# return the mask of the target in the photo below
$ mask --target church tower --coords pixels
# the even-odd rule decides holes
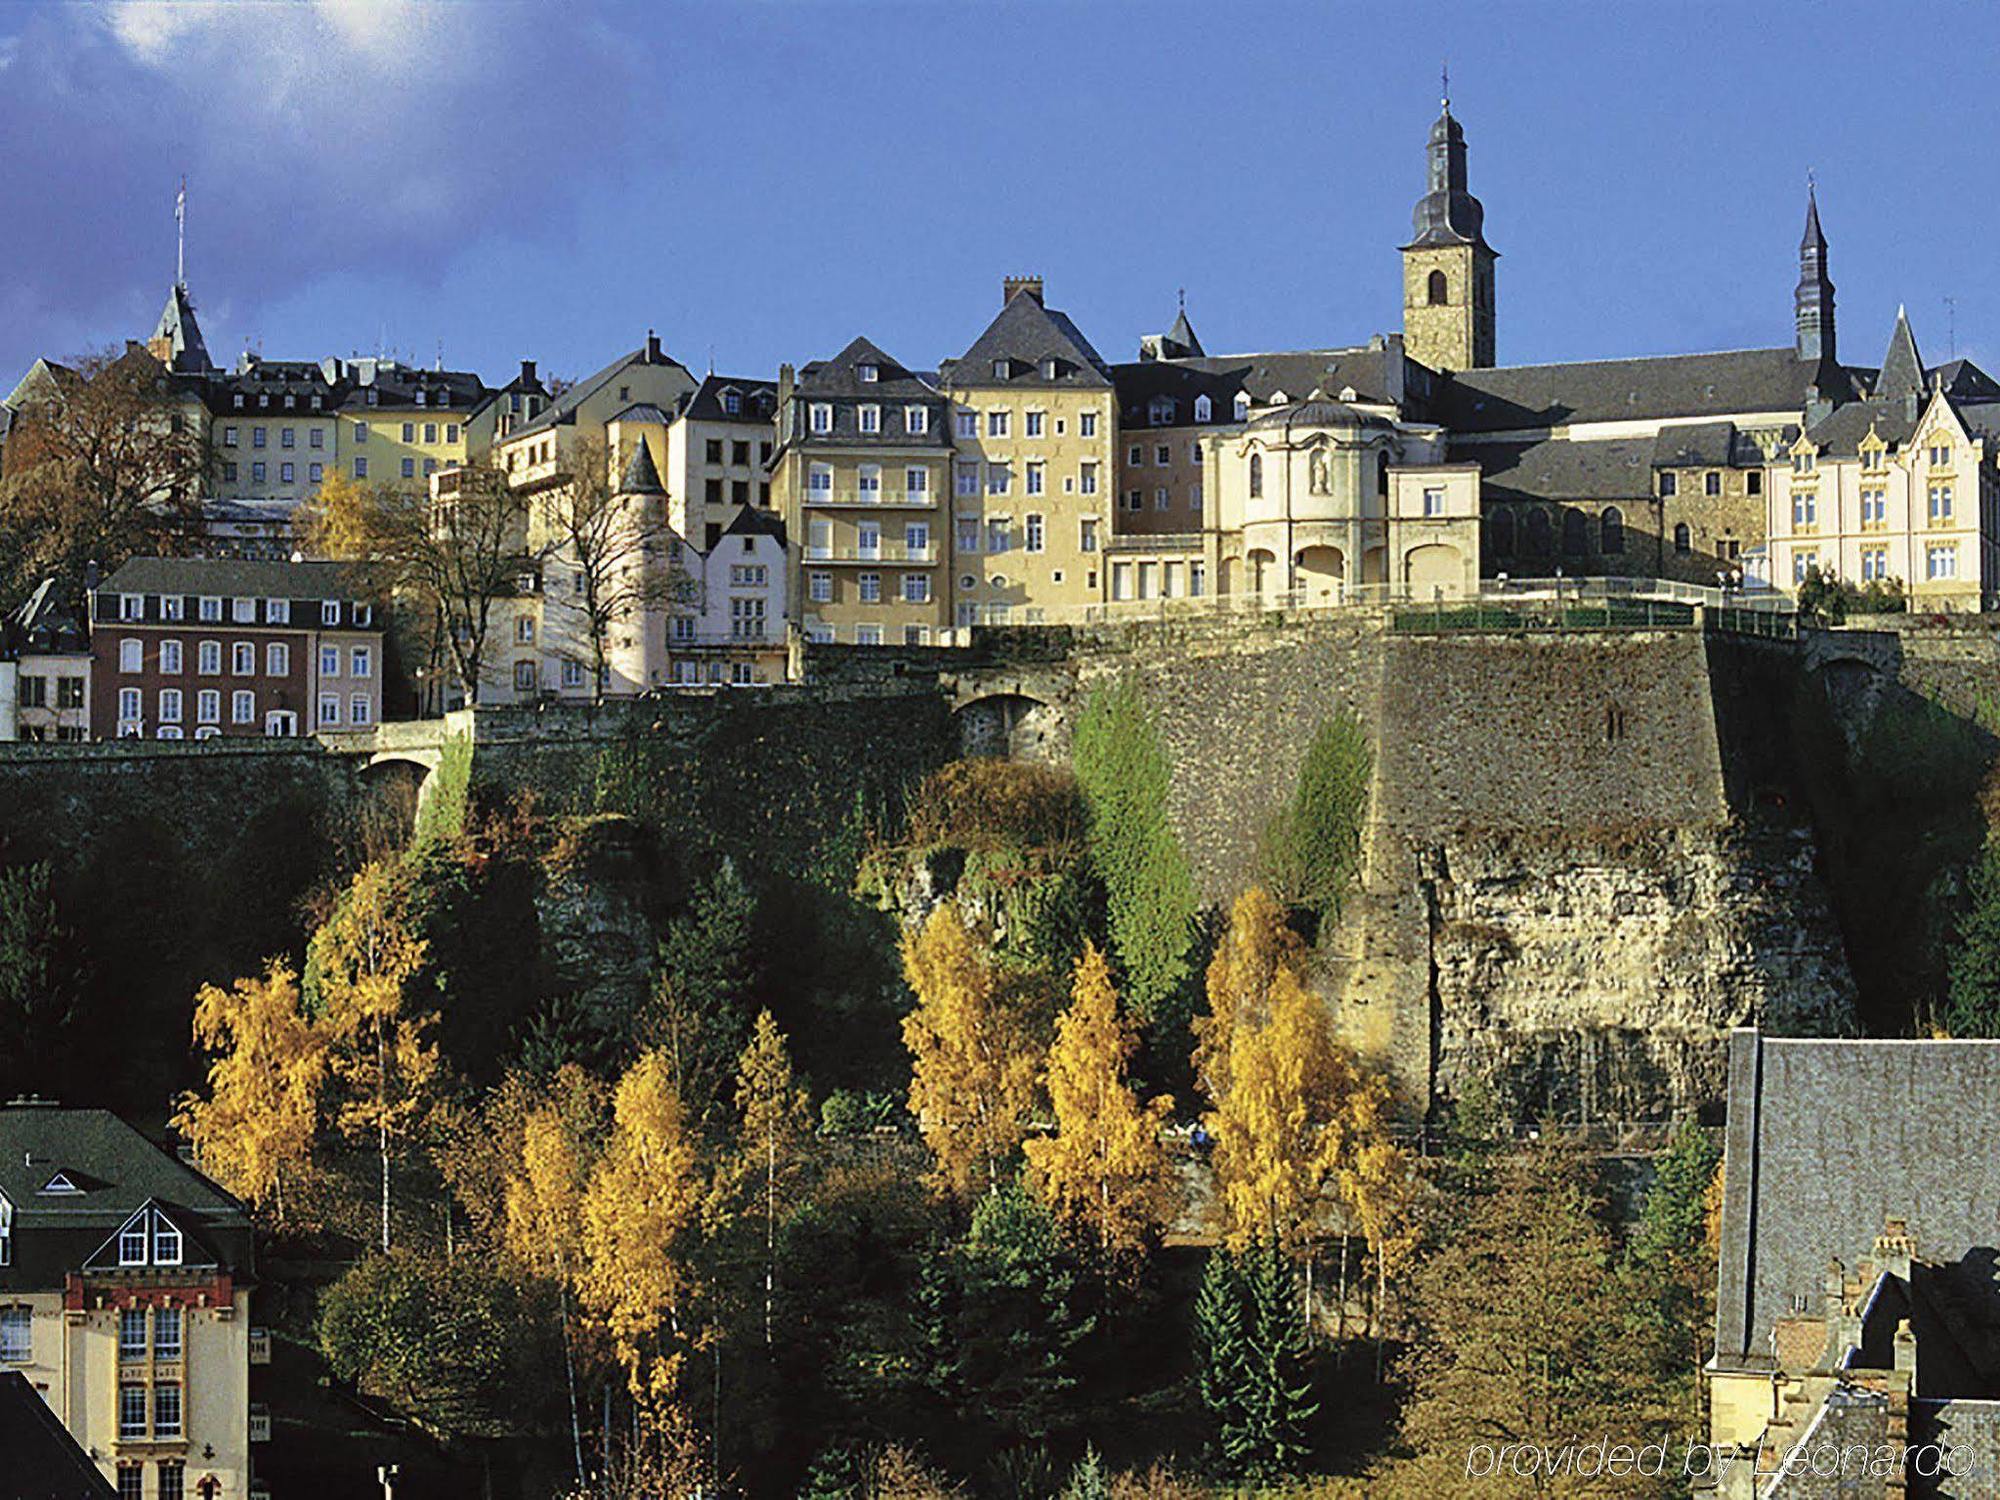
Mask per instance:
[[[1800,250],[1800,277],[1795,290],[1796,355],[1800,361],[1833,362],[1837,359],[1834,287],[1827,272],[1827,242],[1820,225],[1814,189],[1809,183],[1807,220]]]
[[[1402,247],[1405,351],[1413,358],[1439,371],[1489,367],[1495,363],[1495,252],[1483,239],[1483,206],[1467,189],[1466,148],[1462,128],[1451,114],[1447,96],[1428,141],[1428,190],[1414,208],[1412,241]]]

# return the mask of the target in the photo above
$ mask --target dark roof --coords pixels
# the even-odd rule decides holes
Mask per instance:
[[[243,1206],[231,1195],[108,1111],[21,1103],[0,1108],[0,1191],[13,1207],[16,1253],[12,1265],[0,1268],[0,1291],[60,1287],[66,1273],[80,1269],[139,1208],[153,1203],[166,1211],[193,1241],[186,1251],[191,1265],[202,1250],[224,1268],[246,1277],[251,1269],[251,1227]],[[79,1191],[54,1193],[43,1191],[59,1172]]]
[[[1671,424],[1662,427],[1655,438],[1652,462],[1655,468],[1724,467],[1735,465],[1742,456],[1734,423],[1723,422]]]
[[[1652,494],[1653,437],[1586,441],[1547,439],[1536,441],[1453,445],[1452,458],[1477,460],[1481,467],[1483,496],[1500,500],[1576,500],[1645,498]]]
[[[1886,355],[1871,392],[1878,399],[1903,399],[1912,395],[1921,396],[1925,388],[1924,369],[1905,310],[1900,305]]]
[[[1462,128],[1450,113],[1447,101],[1430,133],[1427,149],[1429,159],[1428,190],[1413,209],[1413,237],[1405,249],[1471,244],[1483,246],[1483,205],[1468,191],[1465,144]]]
[[[635,444],[633,452],[624,469],[619,488],[619,494],[664,494],[665,490],[652,457],[649,444],[642,439]]]
[[[1707,418],[1753,413],[1801,411],[1816,380],[1833,400],[1845,394],[1846,372],[1838,367],[1799,360],[1792,347],[1478,369],[1455,372],[1445,388],[1443,422],[1456,433],[1545,428],[1561,424],[1636,419]]]
[[[370,405],[368,395],[371,390],[377,394],[375,405],[396,408],[415,407],[421,393],[425,409],[437,408],[447,413],[476,411],[494,395],[474,372],[419,369],[388,360],[363,359],[347,361],[343,368],[345,377],[341,405],[348,408]]]
[[[1182,349],[1187,356],[1199,357],[1205,353],[1187,315],[1184,304],[1179,308],[1175,322],[1169,331],[1167,338]]]
[[[1892,449],[1900,449],[1913,435],[1922,408],[1905,399],[1856,401],[1842,406],[1808,430],[1808,436],[1821,451],[1836,457],[1851,457],[1858,453],[1860,444],[1872,428]]]
[[[1012,384],[1099,387],[1110,384],[1109,368],[1091,344],[1065,313],[1046,307],[1036,292],[1023,290],[1011,296],[996,317],[958,360],[945,362],[940,373],[946,383],[967,388],[987,388]],[[1056,361],[1053,379],[1043,373],[1044,362]],[[996,374],[995,366],[1004,362],[1009,372],[1003,377]]]
[[[1394,425],[1392,420],[1377,413],[1365,411],[1343,402],[1322,398],[1294,402],[1259,414],[1247,424],[1246,431],[1326,427],[1388,427]]]
[[[0,1453],[6,1456],[0,1467],[0,1500],[115,1500],[116,1491],[87,1453],[66,1430],[47,1403],[20,1371],[0,1371]]]
[[[685,368],[662,351],[657,337],[650,334],[646,344],[617,358],[604,367],[574,384],[532,420],[516,428],[506,436],[510,443],[523,436],[561,425],[573,424],[578,407],[623,371],[634,365],[667,365]]]
[[[153,340],[166,340],[169,350],[168,367],[178,372],[197,372],[211,369],[212,365],[186,285],[176,284],[170,291],[166,304],[152,336]]]
[[[1851,1272],[1890,1218],[1906,1220],[1920,1260],[1941,1265],[2000,1248],[2000,1119],[2000,1041],[1865,1041],[1770,1038],[1744,1028],[1730,1037],[1727,1136],[1716,1323],[1716,1357],[1725,1365],[1769,1367],[1773,1320],[1790,1314],[1795,1295],[1817,1312],[1829,1258],[1839,1257]]]
[[[1120,410],[1120,430],[1151,427],[1150,408],[1154,400],[1165,396],[1174,402],[1174,417],[1169,426],[1195,425],[1194,401],[1206,393],[1211,400],[1210,424],[1224,425],[1233,424],[1235,394],[1244,387],[1239,374],[1215,372],[1198,363],[1158,358],[1113,366],[1112,375]]]
[[[218,558],[147,558],[130,559],[98,587],[101,592],[124,594],[201,595],[293,599],[372,599],[376,592],[365,570],[346,563],[323,561],[297,562]]]
[[[57,592],[57,579],[50,577],[42,580],[7,622],[3,644],[13,650],[41,654],[84,654],[88,652],[88,632],[76,608]]]
[[[718,375],[710,373],[685,400],[681,408],[681,415],[698,420],[769,425],[775,417],[777,395],[775,381]],[[740,410],[732,415],[723,405],[724,393],[734,390],[740,396]]]
[[[723,529],[721,536],[746,536],[763,535],[773,537],[781,547],[785,544],[787,535],[783,519],[774,511],[744,505]]]
[[[2000,384],[1969,359],[1957,358],[1929,371],[1930,379],[1956,400],[1967,401],[2000,401]]]
[[[798,373],[796,391],[818,397],[865,396],[888,398],[937,398],[941,393],[932,385],[864,337],[857,337],[831,359],[807,363]],[[862,365],[875,365],[878,377],[873,381],[863,381],[859,374]]]
[[[2000,401],[1963,403],[1953,402],[1954,408],[1968,428],[1990,442],[2000,441]]]

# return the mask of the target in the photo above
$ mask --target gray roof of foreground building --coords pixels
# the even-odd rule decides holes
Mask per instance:
[[[2000,1108],[2000,1041],[1829,1040],[1767,1037],[1741,1028],[1729,1040],[1728,1116],[1715,1335],[1717,1362],[1724,1367],[1770,1369],[1773,1325],[1801,1295],[1817,1311],[1829,1259],[1865,1254],[1890,1217],[1905,1220],[1920,1260],[1941,1264],[2000,1248]]]
[[[0,1500],[116,1500],[116,1491],[23,1373],[17,1370],[0,1371],[0,1452],[7,1460],[0,1467]]]
[[[1481,469],[1482,494],[1489,499],[1510,501],[1549,500],[1647,499],[1653,492],[1654,437],[1590,440],[1552,439],[1512,442],[1485,442],[1452,450],[1454,460],[1476,459]]]
[[[1842,406],[1807,430],[1807,434],[1821,452],[1831,457],[1851,457],[1857,454],[1862,442],[1872,429],[1893,451],[1902,449],[1914,434],[1921,408],[1914,412],[1907,398],[1859,400]]]
[[[864,336],[857,336],[837,354],[826,360],[810,361],[799,370],[795,389],[798,394],[822,397],[868,397],[876,399],[939,400],[942,392],[924,373],[913,371]],[[863,381],[859,371],[866,365],[875,366],[876,379]]]
[[[772,380],[710,374],[703,378],[695,390],[683,399],[679,414],[695,420],[770,426],[775,415],[777,394],[776,382]],[[739,398],[739,410],[733,413],[724,406],[724,396],[733,391]]]
[[[1282,394],[1292,402],[1311,398],[1316,391],[1340,400],[1344,390],[1353,389],[1356,399],[1378,404],[1392,401],[1393,385],[1388,372],[1393,351],[1385,340],[1382,349],[1369,346],[1262,352],[1160,362],[1161,367],[1197,369],[1234,383],[1262,405]]]
[[[665,489],[650,451],[650,445],[642,440],[635,444],[634,450],[623,471],[618,493],[626,495],[649,494],[665,494]]]
[[[940,373],[945,383],[970,388],[1021,385],[1101,387],[1111,384],[1109,367],[1066,313],[1046,307],[1037,295],[1023,291],[1012,296],[990,324],[958,360],[945,362]],[[1003,380],[995,375],[993,366],[1004,360],[1014,372]],[[1043,374],[1043,364],[1050,359],[1057,361],[1053,380]]]
[[[123,594],[198,595],[295,599],[374,599],[381,591],[364,566],[334,561],[286,561],[222,558],[180,558],[146,557],[130,559],[99,585],[99,593]]]
[[[1578,423],[1665,419],[1698,420],[1803,410],[1815,383],[1832,400],[1846,395],[1850,377],[1840,366],[1800,360],[1790,345],[1773,348],[1472,369],[1455,372],[1444,389],[1441,419],[1455,433],[1537,430]]]

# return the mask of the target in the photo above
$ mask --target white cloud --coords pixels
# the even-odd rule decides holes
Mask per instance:
[[[155,67],[167,66],[180,43],[210,27],[226,23],[229,7],[217,0],[115,0],[104,12],[112,34],[140,61]]]

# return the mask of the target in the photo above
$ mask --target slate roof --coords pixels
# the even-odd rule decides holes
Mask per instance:
[[[635,446],[633,452],[624,469],[619,488],[619,494],[664,494],[665,490],[647,442],[640,440]]]
[[[648,343],[621,356],[594,373],[578,381],[532,420],[517,427],[506,436],[509,444],[522,437],[558,426],[572,424],[578,407],[610,382],[621,372],[635,365],[663,364],[686,368],[659,349],[658,340],[649,335]]]
[[[1969,359],[1957,358],[1933,369],[1928,373],[1933,382],[1941,385],[1945,393],[1957,400],[2000,401],[2000,384]]]
[[[1842,406],[1808,430],[1808,435],[1821,451],[1833,457],[1854,457],[1871,428],[1895,451],[1904,447],[1913,435],[1922,406],[1913,415],[1909,401],[1897,399],[1855,401]]]
[[[252,1271],[252,1234],[247,1214],[239,1201],[109,1111],[20,1103],[0,1108],[0,1191],[13,1207],[15,1254],[11,1265],[0,1267],[0,1292],[60,1288],[65,1275],[80,1268],[141,1207],[152,1201],[167,1210],[193,1239],[186,1252],[191,1265],[212,1255],[221,1266],[244,1278]],[[46,1194],[42,1190],[58,1172],[66,1175],[79,1192]]]
[[[1182,349],[1188,356],[1201,357],[1205,352],[1187,316],[1184,304],[1178,310],[1176,319],[1168,333],[1167,338]]]
[[[1926,386],[1924,369],[1905,310],[1900,305],[1888,348],[1871,392],[1878,399],[1901,399],[1914,395],[1921,398]]]
[[[939,374],[946,384],[968,388],[1028,385],[1068,387],[1101,387],[1111,384],[1109,367],[1067,314],[1048,308],[1032,292],[1020,292],[1010,298],[996,317],[958,360],[944,362]],[[1058,362],[1053,380],[1043,375],[1042,363],[1051,357]],[[1004,359],[1011,368],[1005,380],[995,376],[994,365]]]
[[[20,1371],[0,1371],[0,1456],[0,1500],[116,1500],[116,1490],[62,1424],[47,1403]]]
[[[41,654],[87,654],[89,648],[88,633],[74,608],[57,593],[57,579],[50,577],[42,580],[7,622],[4,632],[0,632],[0,644],[17,652]]]
[[[1113,366],[1112,375],[1120,410],[1120,432],[1132,432],[1152,426],[1149,407],[1160,396],[1172,398],[1175,408],[1172,426],[1193,426],[1195,399],[1206,393],[1211,401],[1210,425],[1234,425],[1234,400],[1244,381],[1236,374],[1210,370],[1200,362],[1172,360],[1144,360]]]
[[[798,392],[824,397],[875,395],[884,398],[938,398],[940,392],[923,377],[880,349],[865,337],[857,337],[831,359],[811,362],[799,369],[795,388]],[[867,363],[877,366],[877,379],[871,383],[860,379],[858,369]]]
[[[1716,1360],[1724,1367],[1769,1368],[1773,1320],[1791,1314],[1793,1296],[1804,1295],[1817,1313],[1828,1259],[1837,1255],[1851,1272],[1891,1216],[1906,1220],[1920,1260],[1941,1265],[2000,1252],[2000,1119],[2000,1041],[1817,1040],[1772,1038],[1744,1028],[1730,1036],[1727,1137],[1716,1321]]]
[[[441,419],[451,420],[450,412],[468,413],[483,407],[493,394],[475,372],[419,369],[388,360],[364,359],[345,362],[341,405],[345,408],[368,407],[368,392],[376,392],[375,406],[395,409],[416,407],[419,392],[424,396],[424,410],[435,408],[447,414]]]
[[[1382,404],[1393,400],[1393,386],[1389,373],[1391,350],[1359,347],[1355,348],[1264,352],[1221,356],[1171,362],[1176,367],[1201,370],[1235,382],[1259,404],[1267,404],[1281,392],[1292,401],[1305,400],[1317,389],[1337,400],[1344,389],[1353,388],[1359,400]]]
[[[373,599],[375,592],[365,570],[346,563],[325,561],[298,562],[219,558],[172,558],[150,557],[130,559],[98,586],[101,593],[301,599]],[[4,1172],[0,1172],[0,1186],[4,1186]]]
[[[1755,445],[1740,437],[1733,422],[1717,422],[1672,424],[1663,426],[1655,438],[1652,464],[1658,468],[1725,467],[1759,463],[1763,458]]]
[[[1549,439],[1524,442],[1488,442],[1452,447],[1453,460],[1476,460],[1482,469],[1482,495],[1495,500],[1562,500],[1641,499],[1652,495],[1655,441],[1652,437],[1585,441]]]
[[[769,425],[774,418],[777,398],[776,383],[770,380],[718,375],[710,373],[682,403],[681,414],[697,420]],[[741,410],[732,415],[723,406],[723,393],[732,388],[741,396]]]
[[[787,534],[783,519],[774,511],[744,505],[719,534],[724,537],[765,535],[774,538],[781,547],[785,545]]]
[[[1255,416],[1246,426],[1246,431],[1301,428],[1336,427],[1393,427],[1393,421],[1376,413],[1364,411],[1341,401],[1319,398],[1293,402]]]
[[[172,288],[152,336],[153,340],[166,339],[170,348],[169,367],[178,372],[197,372],[210,370],[213,366],[197,321],[193,305],[185,285],[177,284]]]
[[[1808,388],[1817,381],[1833,400],[1846,394],[1847,372],[1839,367],[1798,360],[1792,346],[1776,348],[1477,369],[1455,372],[1444,390],[1442,420],[1453,432],[1485,432],[1545,428],[1562,424],[1640,419],[1702,419],[1749,413],[1798,412],[1806,405]]]

